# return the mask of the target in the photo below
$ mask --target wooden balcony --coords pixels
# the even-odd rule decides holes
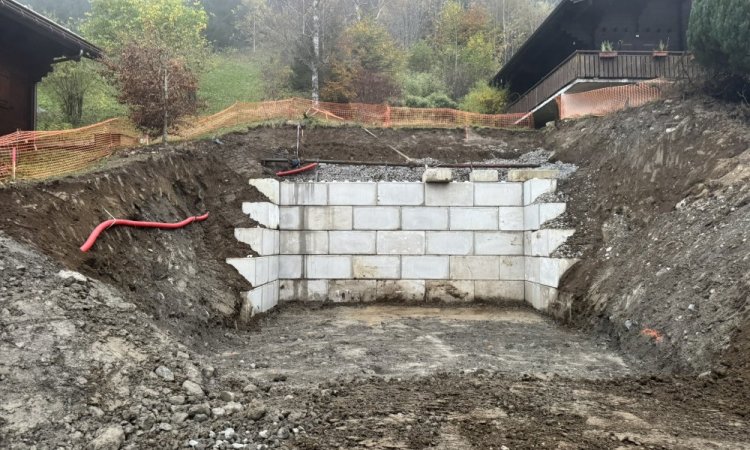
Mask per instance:
[[[576,51],[544,78],[517,99],[509,106],[507,112],[514,113],[529,112],[547,100],[554,96],[564,88],[576,80],[617,81],[643,80],[659,78],[677,79],[696,76],[699,70],[689,53],[681,52],[669,52],[666,56],[656,57],[650,52],[618,52],[616,57],[608,58],[600,57],[599,51]]]

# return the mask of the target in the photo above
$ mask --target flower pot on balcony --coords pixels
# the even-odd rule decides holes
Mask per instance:
[[[612,59],[617,57],[618,53],[617,51],[600,51],[598,56],[602,59]]]
[[[668,56],[668,51],[656,50],[655,49],[652,53],[652,54],[654,58],[664,58]]]

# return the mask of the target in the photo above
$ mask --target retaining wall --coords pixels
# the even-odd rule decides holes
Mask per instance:
[[[537,202],[539,197],[556,189],[556,179],[533,179],[523,182],[497,182],[497,171],[475,171],[471,179],[484,181],[437,183],[364,182],[298,183],[270,180],[250,180],[252,184],[269,198],[269,202],[243,204],[243,211],[259,225],[255,228],[236,229],[237,240],[249,244],[258,256],[227,260],[255,287],[245,297],[243,316],[267,311],[281,301],[367,302],[376,300],[528,302],[542,311],[556,298],[559,279],[576,260],[550,258],[551,254],[572,234],[574,230],[540,229],[543,223],[565,212],[565,204]]]

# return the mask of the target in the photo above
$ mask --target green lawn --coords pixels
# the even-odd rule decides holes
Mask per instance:
[[[207,107],[201,114],[211,114],[227,108],[237,101],[253,102],[262,100],[263,88],[260,73],[260,64],[254,61],[252,56],[239,52],[228,52],[212,55],[209,67],[202,77],[200,83],[199,97],[206,102]]]

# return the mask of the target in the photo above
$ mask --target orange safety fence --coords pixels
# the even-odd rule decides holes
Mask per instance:
[[[347,123],[376,127],[447,127],[534,128],[533,118],[524,114],[504,114],[492,115],[471,113],[449,109],[426,109],[395,107],[380,105],[326,103],[294,98],[285,100],[254,103],[237,103],[222,111],[212,115],[188,120],[178,130],[173,140],[192,139],[229,129],[275,120],[298,120],[310,118],[324,122]],[[44,179],[76,172],[87,168],[119,148],[134,146],[139,143],[140,135],[128,120],[120,118],[73,130],[32,132],[20,131],[0,137],[0,182],[19,179]]]
[[[136,145],[139,141],[139,134],[131,124],[125,119],[116,118],[78,129],[55,131],[19,131],[0,137],[0,182],[10,179],[44,179],[85,169],[102,158],[109,155],[118,148]]]
[[[671,82],[660,80],[653,80],[646,82],[635,84],[603,88],[580,93],[568,94],[563,94],[556,98],[561,119],[571,119],[589,116],[603,116],[629,108],[642,106],[648,103],[665,97],[667,87],[672,86]]]

